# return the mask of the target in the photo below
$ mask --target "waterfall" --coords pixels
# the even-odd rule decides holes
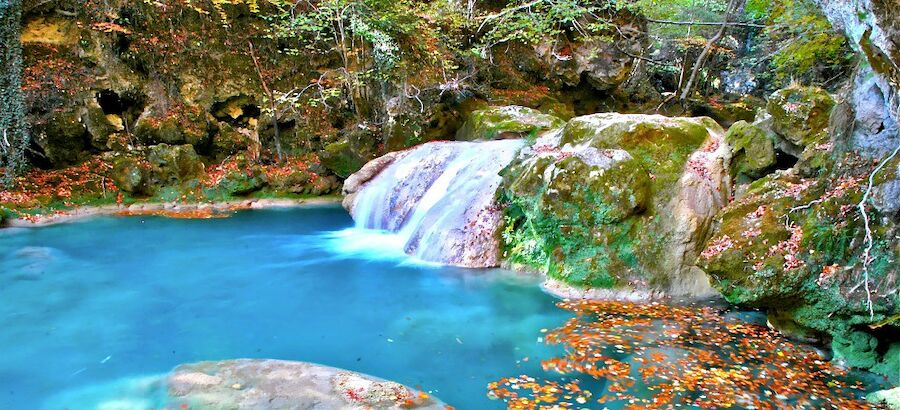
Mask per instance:
[[[427,143],[403,153],[357,191],[352,211],[357,229],[378,230],[391,232],[405,252],[422,260],[469,267],[481,267],[496,266],[499,261],[499,247],[496,230],[502,218],[502,212],[495,202],[496,191],[501,181],[499,172],[510,163],[525,143],[522,139],[472,142],[439,142]]]

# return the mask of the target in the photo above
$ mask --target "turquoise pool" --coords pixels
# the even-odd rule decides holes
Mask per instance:
[[[269,358],[308,361],[362,372],[423,388],[460,409],[503,408],[503,402],[487,400],[486,384],[501,377],[539,371],[539,359],[559,352],[539,342],[540,329],[560,325],[567,316],[532,280],[499,270],[481,271],[418,264],[391,252],[383,236],[353,232],[351,218],[338,206],[317,206],[297,209],[242,212],[228,219],[180,220],[155,217],[102,217],[44,228],[0,230],[0,363],[0,408],[93,408],[99,400],[115,400],[116,386],[137,384],[148,376],[165,373],[180,363],[237,358]]]

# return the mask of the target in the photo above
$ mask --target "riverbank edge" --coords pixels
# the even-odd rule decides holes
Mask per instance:
[[[224,217],[229,213],[246,210],[255,210],[279,208],[290,208],[306,206],[340,204],[342,197],[335,195],[299,199],[287,198],[276,198],[246,199],[216,202],[155,202],[137,203],[126,205],[116,204],[96,206],[79,206],[68,209],[54,211],[48,214],[30,215],[26,217],[14,217],[6,220],[0,228],[24,228],[41,227],[66,223],[97,216],[117,215],[128,216],[151,215],[191,218],[190,213],[195,213],[194,219],[217,217]]]

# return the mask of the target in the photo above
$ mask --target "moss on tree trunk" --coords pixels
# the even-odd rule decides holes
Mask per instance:
[[[24,166],[25,149],[28,144],[28,135],[25,117],[25,109],[24,98],[21,85],[22,61],[22,51],[20,37],[22,7],[21,0],[0,0],[0,71],[0,118],[0,166],[6,170],[0,178],[0,185],[4,185],[11,180],[12,176]]]

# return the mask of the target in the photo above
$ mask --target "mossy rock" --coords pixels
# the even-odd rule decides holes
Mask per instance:
[[[550,276],[576,286],[602,288],[665,286],[668,275],[663,266],[670,237],[669,215],[664,214],[679,191],[678,184],[690,156],[710,138],[710,130],[722,131],[707,119],[681,119],[656,116],[613,114],[597,114],[572,119],[560,132],[544,134],[535,144],[541,149],[528,150],[502,172],[500,200],[510,205],[506,208],[506,229],[503,234],[504,257],[513,264],[524,264],[543,271]]]
[[[145,144],[168,144],[172,145],[189,144],[196,146],[204,145],[208,141],[211,116],[207,116],[199,107],[183,107],[183,111],[175,112],[157,113],[153,110],[148,110],[138,119],[135,125],[134,134],[139,141]]]
[[[773,119],[773,130],[796,146],[803,148],[810,146],[826,138],[830,114],[835,102],[828,92],[818,87],[808,87],[792,86],[777,91],[770,96],[767,103],[767,110]]]
[[[335,174],[343,178],[348,177],[360,169],[363,165],[377,156],[377,137],[372,131],[367,128],[354,127],[345,133],[339,141],[326,145],[324,150],[318,154],[322,164],[329,170]]]
[[[575,213],[581,213],[577,219],[595,224],[607,224],[619,222],[648,208],[651,198],[649,174],[639,161],[632,158],[618,162],[607,169],[590,166],[578,157],[573,156],[559,161],[556,165],[558,175],[550,181],[540,200],[540,209],[542,213],[552,215],[560,219],[572,219]]]
[[[665,203],[674,193],[674,189],[684,170],[688,157],[706,142],[712,129],[720,133],[721,127],[712,120],[705,117],[690,118],[632,114],[602,113],[573,118],[565,127],[561,139],[561,144],[580,145],[584,144],[601,150],[610,149],[623,149],[642,164],[653,176],[652,195],[658,199],[655,203],[660,204]]]
[[[123,156],[116,159],[113,164],[113,168],[110,175],[117,187],[123,191],[134,194],[137,193],[143,193],[152,194],[147,186],[148,170],[138,159],[128,156]]]
[[[40,147],[44,157],[52,166],[57,167],[76,164],[86,158],[86,150],[90,143],[90,137],[79,113],[74,107],[57,112],[45,122],[35,124],[32,135],[35,143]]]
[[[171,186],[185,183],[199,178],[204,174],[205,166],[191,144],[187,144],[174,146],[166,144],[159,144],[149,148],[147,155],[147,160],[151,165],[156,184],[160,186]]]
[[[240,169],[231,171],[226,174],[217,186],[221,190],[231,196],[245,196],[261,190],[267,186],[269,181],[265,172],[261,166],[256,165],[244,169]]]
[[[834,335],[831,345],[835,360],[841,361],[852,367],[868,369],[873,367],[878,363],[879,355],[877,351],[878,345],[878,340],[870,334],[862,331],[849,331],[847,332]]]
[[[241,132],[230,124],[222,122],[218,124],[218,132],[212,137],[212,151],[215,156],[220,159],[247,150],[251,142],[250,137]]]
[[[776,164],[776,154],[773,139],[761,128],[745,121],[739,121],[730,127],[725,137],[726,141],[732,148],[732,157],[730,169],[730,174],[740,182],[749,182],[765,176]]]
[[[538,133],[562,126],[564,122],[559,118],[530,108],[519,106],[503,106],[472,112],[462,128],[457,132],[456,140],[465,141],[529,137],[533,139]]]
[[[873,372],[887,376],[892,384],[896,386],[900,384],[900,341],[892,341],[888,347],[880,362],[871,368]],[[897,402],[898,407],[900,407],[900,401],[899,399]],[[900,396],[896,398],[900,399]]]
[[[269,181],[270,186],[275,190],[279,192],[287,192],[297,194],[305,193],[308,185],[313,180],[313,174],[307,171],[301,170],[297,170],[286,175],[281,176],[277,176]]]
[[[806,178],[798,169],[776,172],[750,184],[746,195],[720,211],[709,246],[700,259],[700,265],[709,274],[713,284],[730,302],[768,309],[773,316],[772,325],[789,335],[811,336],[824,335],[832,339],[831,345],[836,357],[853,367],[873,369],[883,366],[885,349],[876,346],[887,340],[869,328],[896,320],[900,299],[880,289],[894,288],[896,274],[900,268],[900,250],[889,241],[876,239],[872,244],[871,261],[864,274],[863,252],[865,232],[857,207],[862,197],[868,170],[848,162],[842,170],[828,164],[827,173]],[[888,238],[898,228],[888,219],[883,219],[871,208],[868,216],[882,223],[871,227],[874,238]],[[873,288],[871,310],[863,287],[864,277],[868,277]]]
[[[92,98],[87,102],[85,113],[83,117],[84,123],[90,135],[90,139],[91,145],[94,149],[103,151],[108,150],[108,142],[110,135],[124,129],[121,117],[115,116],[108,116],[99,105],[96,100]],[[116,121],[115,125],[112,121]]]

